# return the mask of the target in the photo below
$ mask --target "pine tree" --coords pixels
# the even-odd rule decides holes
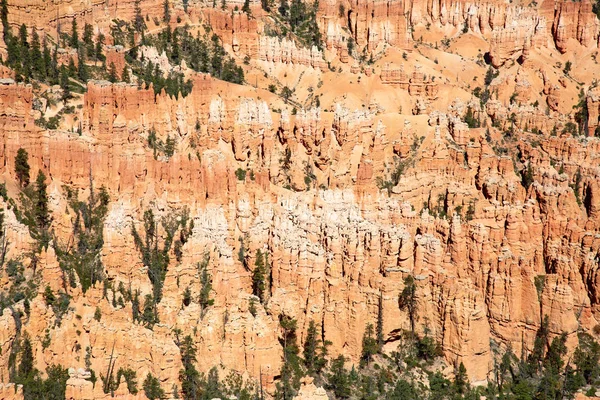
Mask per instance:
[[[278,9],[279,13],[282,17],[287,17],[289,9],[289,7],[288,0],[280,0],[280,5]]]
[[[31,45],[30,58],[31,64],[35,73],[35,76],[39,79],[45,79],[46,73],[45,68],[44,61],[41,50],[39,36],[34,28],[32,35]]]
[[[91,24],[86,23],[84,27],[83,40],[85,47],[86,54],[88,58],[94,56],[93,28]]]
[[[132,318],[134,322],[136,322],[140,321],[140,308],[139,295],[139,291],[136,290],[132,299]]]
[[[319,336],[316,325],[312,319],[309,323],[309,327],[307,331],[307,336],[304,345],[304,362],[309,374],[320,374],[326,364],[327,346],[331,344],[331,343],[327,341],[323,344]]]
[[[34,363],[33,352],[30,339],[26,336],[23,343],[21,350],[21,358],[20,363],[18,368],[18,372],[19,380],[24,381],[31,377],[32,373],[34,372],[34,368],[33,363]]]
[[[330,372],[328,375],[328,381],[327,388],[333,392],[336,398],[345,399],[350,397],[351,393],[350,377],[344,366],[346,360],[344,356],[340,354],[339,356],[332,361]]]
[[[77,28],[77,23],[76,18],[73,18],[72,23],[72,31],[70,39],[70,46],[74,48],[78,48],[79,44],[79,40]]]
[[[214,299],[210,298],[212,290],[212,279],[207,269],[210,259],[207,253],[202,262],[198,264],[200,279],[201,288],[200,291],[199,302],[202,312],[208,307],[214,304]]]
[[[249,15],[251,15],[250,2],[249,0],[244,0],[243,6],[242,9],[243,12]]]
[[[522,175],[522,185],[526,188],[524,189],[529,189],[529,188],[534,181],[534,179],[532,165],[531,160],[528,164],[526,171]]]
[[[171,19],[170,14],[170,9],[169,0],[164,0],[163,5],[163,21],[167,23],[169,23],[170,19]]]
[[[469,383],[466,369],[463,363],[461,362],[458,369],[455,374],[454,382],[454,386],[456,391],[461,394],[464,394],[465,392],[468,388],[468,383]]]
[[[22,51],[23,49],[27,49],[29,48],[28,37],[27,27],[24,23],[20,26],[19,31],[19,41]]]
[[[169,133],[165,142],[164,153],[167,158],[171,158],[173,155],[175,151],[175,139],[170,136],[170,134]],[[178,91],[177,88],[176,91]]]
[[[416,285],[413,277],[410,275],[404,279],[404,288],[399,297],[399,305],[401,310],[407,310],[409,318],[411,327],[411,331],[414,336],[416,317],[417,300],[416,293]]]
[[[180,345],[180,352],[183,368],[179,373],[179,377],[181,384],[181,389],[184,400],[195,400],[200,398],[200,394],[202,390],[201,385],[199,372],[195,369],[196,357],[196,348],[192,339],[188,334],[184,339]]]
[[[263,255],[260,249],[257,249],[256,255],[255,266],[252,276],[252,280],[253,294],[259,298],[263,305],[266,299],[265,286],[265,276]]]
[[[152,329],[155,324],[159,322],[157,313],[156,306],[153,296],[151,294],[147,294],[145,297],[142,316],[141,317],[144,324],[147,328]]]
[[[302,374],[299,361],[298,353],[299,351],[296,342],[296,330],[297,324],[296,320],[283,315],[280,319],[280,325],[283,331],[283,337],[282,341],[284,357],[280,381],[277,385],[276,395],[276,399],[281,399],[286,400],[291,399],[295,396],[300,385],[300,378]]]
[[[63,102],[65,102],[71,98],[71,94],[68,69],[63,65],[62,65],[60,69],[60,76],[59,81],[61,88],[63,92],[62,97]]]
[[[20,186],[23,188],[28,186],[30,181],[30,167],[28,163],[28,154],[26,150],[22,148],[19,148],[16,155],[15,160],[15,173]]]
[[[149,400],[157,400],[166,398],[166,394],[164,390],[160,387],[160,381],[155,377],[152,374],[148,373],[143,383],[143,387],[144,393]]]
[[[96,39],[95,50],[95,57],[96,61],[103,61],[104,59],[103,50],[103,46],[105,38],[105,36],[101,33],[99,33]]]
[[[378,352],[378,348],[377,341],[373,336],[374,332],[373,325],[369,323],[366,327],[362,342],[361,365],[365,365],[368,366],[372,359],[374,355]]]
[[[50,211],[48,205],[48,199],[46,177],[44,173],[40,170],[38,173],[36,180],[35,195],[36,200],[35,209],[35,217],[37,225],[40,230],[47,230],[50,226],[52,219],[50,215]]]
[[[112,83],[114,83],[118,80],[116,67],[114,63],[115,62],[111,62],[109,66],[108,76],[108,80]]]
[[[134,25],[136,31],[141,33],[146,29],[146,25],[143,17],[141,12],[140,1],[141,0],[135,0],[135,4],[134,6],[135,10],[135,14]]]
[[[48,75],[50,79],[50,84],[59,84],[59,78],[58,57],[57,48],[56,46],[51,54],[47,44],[46,38],[44,38],[44,45],[43,43],[44,51],[44,58]]]
[[[383,324],[383,297],[381,293],[379,297],[378,308],[378,313],[376,330],[377,338],[378,349],[380,352],[382,348],[384,343]]]
[[[77,73],[79,80],[85,83],[89,78],[89,74],[86,63],[85,62],[83,51],[79,50],[81,51],[78,51],[78,71]]]
[[[129,69],[127,65],[125,65],[122,72],[121,77],[121,79],[123,82],[130,83],[130,78]]]
[[[67,68],[68,72],[70,78],[74,78],[77,77],[77,68],[75,64],[74,60],[72,57],[69,59],[69,63]]]
[[[7,0],[1,0],[0,5],[0,20],[3,26],[3,38],[6,42],[8,37],[10,36],[10,26],[8,22],[8,4]]]

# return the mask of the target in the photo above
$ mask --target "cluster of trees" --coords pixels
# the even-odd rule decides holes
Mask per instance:
[[[29,338],[26,333],[22,339],[18,337],[13,344],[9,358],[9,367],[10,381],[23,385],[23,396],[25,400],[37,400],[41,399],[50,400],[65,400],[66,382],[69,377],[68,370],[59,365],[52,365],[46,369],[47,378],[43,380],[41,372],[34,367],[34,362],[33,349]],[[18,365],[17,358],[19,359]]]
[[[193,85],[192,80],[185,80],[183,73],[172,71],[165,77],[165,75],[158,64],[154,64],[151,60],[146,61],[133,68],[134,74],[138,76],[138,78],[148,86],[152,84],[154,92],[157,95],[164,89],[167,94],[174,97],[178,97],[181,93],[181,97],[185,97],[192,91]]]
[[[4,29],[3,33],[8,55],[5,63],[14,70],[17,80],[22,80],[28,82],[33,79],[53,85],[60,84],[65,92],[63,96],[65,100],[69,98],[74,87],[70,79],[75,79],[85,83],[91,76],[86,60],[104,61],[105,57],[102,52],[102,47],[105,39],[103,34],[98,34],[94,39],[93,28],[89,23],[85,25],[82,38],[80,40],[78,30],[77,21],[73,19],[70,35],[63,34],[63,43],[77,50],[77,67],[72,57],[68,65],[58,65],[58,44],[50,44],[50,37],[46,35],[41,39],[36,30],[32,28],[30,36],[26,24],[21,25],[17,35],[13,35],[8,19],[8,8],[6,0],[2,0],[0,4],[0,17]]]
[[[132,233],[135,245],[140,253],[143,265],[147,270],[148,276],[153,287],[153,293],[145,296],[144,310],[141,319],[147,322],[147,326],[151,327],[158,322],[158,314],[156,306],[162,299],[162,290],[170,258],[169,253],[174,244],[176,250],[181,248],[190,235],[193,228],[188,212],[184,209],[181,213],[164,217],[159,221],[154,215],[153,211],[149,209],[144,212],[143,221],[143,233],[138,232],[134,224],[132,228]],[[162,226],[163,235],[158,231]],[[179,229],[181,235],[175,237]],[[139,299],[137,303],[139,310]],[[178,252],[174,251],[177,257]]]
[[[463,118],[463,122],[467,124],[469,128],[473,129],[474,128],[479,128],[481,125],[480,121],[476,118],[472,109],[469,105],[465,114]]]
[[[589,112],[587,107],[587,103],[585,94],[582,88],[579,93],[578,103],[572,107],[575,111],[574,119],[577,122],[578,132],[579,135],[586,135],[587,133]],[[571,132],[572,133],[575,137],[575,132]],[[571,130],[574,131],[574,129]]]
[[[222,45],[220,38],[214,33],[209,37],[208,32],[201,36],[199,32],[195,38],[190,32],[188,27],[179,27],[173,30],[169,26],[158,35],[145,38],[146,43],[155,46],[160,53],[164,51],[167,55],[171,63],[178,65],[185,59],[187,66],[198,72],[209,73],[213,76],[219,79],[230,82],[240,84],[244,83],[244,73],[242,68],[236,64],[234,59],[228,56]]]
[[[65,244],[60,244],[58,238],[53,239],[57,257],[62,269],[67,272],[70,280],[71,287],[76,287],[74,273],[77,276],[83,292],[85,293],[89,287],[102,280],[104,274],[101,259],[101,253],[103,245],[103,226],[108,210],[109,196],[105,188],[101,187],[99,191],[94,190],[93,184],[90,180],[90,193],[87,201],[79,200],[77,191],[65,186],[69,208],[72,213],[72,238]]]
[[[253,294],[259,298],[261,304],[265,304],[269,297],[271,284],[271,276],[268,258],[268,254],[264,253],[258,248],[256,255],[255,266],[252,275],[252,284]]]
[[[252,383],[244,382],[241,376],[233,372],[223,381],[220,380],[217,368],[213,367],[206,375],[198,371],[195,366],[197,359],[196,355],[197,351],[192,337],[188,335],[183,340],[179,340],[180,331],[176,331],[177,341],[183,366],[179,373],[179,378],[181,386],[181,392],[183,400],[208,400],[218,398],[236,398],[242,400],[249,400],[262,398]],[[147,398],[156,399],[164,398],[164,392],[160,387],[154,386],[155,391],[150,397],[146,391]],[[161,390],[163,395],[159,396]]]
[[[484,85],[483,89],[480,87],[476,87],[473,91],[474,96],[480,99],[480,103],[482,107],[491,99],[492,95],[491,90],[490,92],[489,86],[493,80],[499,75],[499,71],[490,66],[486,72],[484,80]]]
[[[301,0],[291,0],[291,4],[288,0],[279,0],[279,5],[277,6],[278,20],[281,24],[278,28],[277,32],[278,36],[285,36],[291,33],[305,46],[316,46],[322,49],[322,39],[317,22],[317,13],[320,1],[316,0],[311,4]],[[261,0],[262,9],[270,13],[274,8],[273,0]]]
[[[30,168],[28,162],[28,152],[20,147],[15,158],[15,173],[21,187],[20,200],[20,209],[15,206],[14,211],[17,219],[28,227],[30,235],[37,242],[33,254],[38,254],[43,249],[47,249],[51,239],[50,227],[52,219],[48,205],[48,198],[46,178],[45,174],[40,169],[34,184],[30,184]]]

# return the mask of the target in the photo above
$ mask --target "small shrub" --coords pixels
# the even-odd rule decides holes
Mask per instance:
[[[246,170],[242,169],[243,168],[238,168],[235,172],[235,174],[238,180],[241,181],[245,181],[246,177]]]
[[[98,307],[97,306],[94,315],[94,319],[99,322],[101,320],[102,314],[101,309]]]

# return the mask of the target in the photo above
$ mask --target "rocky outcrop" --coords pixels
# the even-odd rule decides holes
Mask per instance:
[[[295,43],[284,38],[282,39],[276,37],[260,36],[258,43],[258,59],[262,61],[267,61],[277,63],[290,64],[313,67],[324,71],[327,69],[327,65],[323,58],[322,52],[314,45],[311,49],[303,48],[298,48]]]
[[[567,52],[567,44],[568,40],[572,39],[587,47],[597,47],[600,28],[600,22],[592,11],[592,3],[588,0],[575,3],[567,1],[559,1],[556,5],[552,27],[552,32],[556,48],[562,53]]]
[[[387,64],[382,68],[380,77],[383,84],[393,85],[407,91],[414,96],[423,96],[429,99],[434,99],[437,97],[438,89],[438,85],[435,81],[435,77],[429,78],[425,75],[417,68],[410,77],[404,71],[403,66],[396,68]]]
[[[588,117],[587,122],[588,132],[588,136],[600,136],[600,87],[594,87],[589,90],[585,100],[587,104]]]

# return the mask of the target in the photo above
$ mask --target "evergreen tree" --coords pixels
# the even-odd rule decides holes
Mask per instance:
[[[148,373],[143,383],[143,389],[146,396],[150,400],[157,400],[166,398],[166,394],[164,390],[160,387],[160,381],[155,377],[152,374]]]
[[[28,336],[26,336],[23,342],[21,350],[21,358],[20,363],[18,369],[18,375],[21,380],[26,380],[31,376],[34,371],[33,362],[34,362],[32,346],[30,340]]]
[[[196,348],[192,339],[188,334],[184,339],[180,345],[180,352],[183,368],[179,373],[179,379],[181,383],[181,389],[184,400],[194,400],[199,399],[202,390],[201,385],[200,373],[195,369],[196,357]]]
[[[52,220],[50,215],[50,211],[48,207],[48,200],[46,178],[45,174],[40,170],[36,179],[36,186],[35,190],[36,198],[35,217],[38,228],[45,231],[49,228]]]
[[[378,348],[377,341],[373,336],[374,332],[373,325],[369,323],[366,327],[362,342],[361,365],[365,365],[368,366],[372,359],[374,355],[378,352]]]
[[[247,14],[250,15],[251,13],[250,5],[250,1],[248,0],[244,0],[243,6],[242,7],[242,11]]]
[[[264,304],[266,300],[265,281],[265,276],[263,255],[260,249],[257,249],[256,256],[255,267],[252,276],[252,280],[253,294],[259,298],[261,303]]]
[[[24,23],[20,26],[19,31],[19,41],[22,51],[23,51],[29,48],[28,37],[27,27]]]
[[[139,291],[136,290],[133,296],[132,301],[132,318],[134,322],[136,322],[140,321],[140,308],[139,295]]]
[[[174,241],[175,234],[184,220],[181,216],[176,216],[170,215],[163,217],[160,226],[154,215],[153,210],[145,210],[143,220],[144,235],[140,235],[135,226],[132,226],[132,233],[135,245],[140,253],[143,265],[147,268],[147,274],[153,286],[153,299],[155,304],[159,303],[162,297],[162,288],[170,260],[169,253]],[[163,235],[159,235],[159,227],[163,228]]]
[[[73,18],[72,23],[72,31],[70,39],[70,46],[74,48],[78,48],[79,47],[79,43],[78,30],[76,18]]]
[[[174,155],[176,143],[175,144],[175,139],[170,136],[170,134],[169,133],[165,142],[164,153],[167,158],[171,158]]]
[[[53,53],[51,54],[47,44],[46,38],[44,38],[43,46],[44,50],[44,54],[43,56],[45,61],[48,76],[50,77],[50,83],[54,84],[58,84],[59,80],[58,56],[57,51],[57,47],[55,47]]]
[[[73,58],[72,57],[69,59],[69,63],[67,68],[68,72],[70,78],[76,78],[77,76],[77,71],[78,71]]]
[[[380,294],[378,304],[378,311],[376,331],[377,339],[378,350],[381,351],[382,348],[384,343],[383,324],[383,296],[384,295]]]
[[[461,362],[455,374],[454,383],[454,387],[456,392],[460,394],[464,394],[468,388],[468,383],[469,383],[466,369],[463,363]]]
[[[95,60],[98,61],[103,61],[105,57],[104,58],[103,51],[103,46],[105,38],[105,36],[101,33],[99,33],[96,39],[95,50]]]
[[[163,5],[163,21],[167,23],[169,23],[170,19],[171,19],[170,14],[170,9],[169,0],[164,0]]]
[[[77,73],[79,80],[85,83],[89,78],[89,74],[86,63],[85,62],[83,51],[79,50],[81,51],[78,51],[78,71]]]
[[[8,37],[10,37],[10,26],[8,22],[8,4],[7,0],[1,0],[0,5],[0,20],[2,24],[3,28],[3,38],[6,42]]]
[[[44,59],[41,50],[39,36],[34,28],[32,35],[31,45],[30,58],[31,64],[36,77],[40,79],[44,80],[46,75],[46,69],[44,63]]]
[[[42,392],[45,394],[44,399],[51,400],[60,400],[65,399],[66,389],[66,383],[69,377],[68,369],[58,365],[52,365],[46,369],[47,379],[43,383],[43,388]]]
[[[114,83],[118,80],[116,67],[114,63],[115,62],[111,62],[109,66],[108,76],[108,80],[112,83]]]
[[[269,0],[261,0],[261,6],[264,11],[269,12],[271,11],[271,1]]]
[[[534,181],[534,179],[532,165],[531,160],[528,164],[527,168],[525,171],[522,175],[522,184],[525,189],[529,189],[529,188]]]
[[[123,82],[130,83],[130,79],[129,69],[127,65],[125,65],[122,72],[121,77],[121,79]]]
[[[28,154],[26,150],[22,148],[19,148],[16,155],[15,160],[15,173],[20,186],[23,188],[28,186],[30,181],[30,167],[28,163]]]
[[[386,397],[389,400],[395,400],[399,399],[406,400],[419,400],[423,398],[418,392],[414,385],[407,381],[403,379],[398,379],[395,384],[393,391],[389,392]]]
[[[343,399],[349,398],[351,395],[351,390],[350,377],[344,365],[346,360],[344,356],[341,354],[331,362],[331,368],[327,378],[328,378],[327,388],[333,392],[336,398]]]
[[[63,65],[62,65],[60,69],[60,77],[59,81],[61,88],[63,92],[62,97],[63,102],[65,102],[71,98],[71,94],[68,69]]]
[[[147,328],[152,329],[155,324],[159,322],[155,302],[153,297],[151,294],[147,294],[145,297],[142,316],[142,320],[144,324]]]
[[[75,272],[79,279],[83,293],[103,278],[104,273],[100,255],[104,244],[103,235],[104,221],[108,211],[109,196],[105,188],[101,187],[99,191],[95,191],[92,183],[90,180],[90,192],[87,201],[79,201],[78,192],[66,186],[68,205],[71,211],[69,214],[74,215],[72,222],[73,239],[67,244],[61,245],[60,241],[55,238],[54,246],[62,271]]]
[[[312,319],[309,323],[309,327],[307,331],[307,336],[304,345],[304,362],[309,374],[320,374],[327,362],[326,358],[327,352],[327,346],[331,344],[330,342],[322,343],[318,333],[316,325]]]
[[[202,262],[198,264],[199,271],[200,275],[200,281],[201,287],[200,291],[199,302],[200,306],[203,311],[208,307],[214,304],[214,299],[210,298],[212,290],[212,278],[209,273],[207,268],[209,262],[209,258],[208,253]]]
[[[140,33],[141,33],[146,29],[146,25],[143,17],[141,12],[140,1],[141,0],[135,0],[134,6],[135,8],[135,13],[134,26],[136,31]]]
[[[280,325],[283,331],[282,336],[282,342],[284,357],[280,381],[277,385],[276,395],[276,399],[280,399],[287,400],[291,399],[295,396],[300,385],[300,378],[302,374],[298,353],[299,351],[296,342],[296,320],[283,315],[280,319]]]
[[[548,343],[549,331],[549,317],[545,315],[539,329],[538,330],[534,342],[534,346],[532,351],[527,358],[527,363],[524,368],[528,376],[534,376],[534,374],[541,370],[542,364],[544,357],[546,348]]]
[[[91,57],[94,55],[95,47],[94,49],[93,34],[93,28],[91,24],[86,23],[84,26],[83,41],[85,46],[85,50],[87,57]]]
[[[288,0],[280,0],[280,5],[278,9],[280,15],[285,18],[288,14],[289,8]]]
[[[410,275],[404,279],[404,287],[399,297],[399,303],[400,309],[405,310],[408,312],[411,327],[411,331],[414,336],[416,317],[417,300],[416,293],[416,285],[413,277]]]

